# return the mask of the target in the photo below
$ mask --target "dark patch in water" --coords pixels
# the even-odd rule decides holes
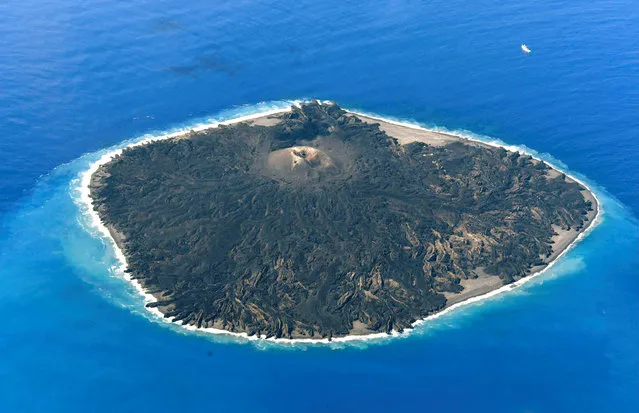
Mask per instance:
[[[167,18],[160,18],[153,24],[153,28],[154,32],[161,33],[168,33],[178,31],[183,29],[182,24],[178,20]]]
[[[241,66],[228,61],[216,54],[208,55],[199,56],[195,59],[195,63],[189,65],[171,66],[167,70],[179,76],[197,78],[202,74],[208,72],[218,72],[230,76],[234,76],[240,70]]]

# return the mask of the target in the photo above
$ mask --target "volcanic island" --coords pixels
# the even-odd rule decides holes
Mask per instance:
[[[598,208],[595,196],[582,184],[529,155],[443,133],[406,127],[344,110],[337,105],[314,101],[292,107],[289,111],[128,147],[97,168],[90,178],[89,188],[93,209],[126,258],[128,276],[156,299],[148,304],[175,322],[200,328],[211,328],[266,338],[321,339],[397,331],[410,328],[413,323],[459,302],[494,290],[544,269],[594,221]]]

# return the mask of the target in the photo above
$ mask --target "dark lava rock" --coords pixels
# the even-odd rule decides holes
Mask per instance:
[[[263,127],[249,122],[221,127],[127,149],[92,176],[92,195],[96,211],[115,234],[128,259],[131,275],[160,297],[153,306],[185,323],[280,337],[331,337],[349,334],[355,323],[373,332],[407,328],[411,322],[445,307],[444,291],[460,292],[460,279],[475,278],[477,267],[508,282],[522,276],[551,251],[552,225],[582,228],[590,205],[581,194],[582,187],[561,177],[548,179],[548,166],[527,156],[492,147],[458,141],[440,147],[417,143],[401,146],[373,124],[366,123],[336,106],[311,103],[282,116],[278,124]]]

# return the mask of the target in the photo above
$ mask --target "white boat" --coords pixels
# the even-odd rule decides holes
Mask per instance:
[[[521,47],[522,51],[528,54],[529,53],[531,53],[531,50],[524,44],[522,44]]]

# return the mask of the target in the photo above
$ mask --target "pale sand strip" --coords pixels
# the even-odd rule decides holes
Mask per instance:
[[[581,232],[562,250],[557,252],[557,257],[542,269],[511,284],[497,288],[495,281],[484,280],[475,284],[472,292],[462,292],[459,296],[451,300],[444,310],[414,322],[411,329],[405,329],[403,334],[393,330],[390,334],[376,333],[361,335],[351,335],[333,338],[331,342],[343,342],[373,340],[406,335],[425,322],[439,317],[459,307],[483,300],[513,289],[530,281],[554,265],[557,261],[561,257],[589,233],[601,220],[602,210],[598,198],[583,182],[572,176],[565,174],[586,188],[590,199],[594,201],[594,219],[589,220],[588,227]],[[133,279],[124,271],[127,267],[126,257],[107,228],[94,210],[90,194],[91,177],[98,168],[112,160],[114,156],[121,154],[124,148],[107,153],[92,164],[88,170],[81,174],[80,201],[82,209],[86,210],[90,220],[89,224],[98,230],[114,249],[115,256],[120,264],[116,272],[132,284],[136,290],[144,299],[145,304],[158,301],[153,295],[146,293],[139,281]],[[510,146],[487,143],[460,134],[440,132],[426,129],[416,125],[394,121],[356,112],[349,112],[370,122],[379,123],[389,135],[396,134],[408,144],[412,136],[422,139],[427,143],[442,145],[457,139],[463,139],[472,144],[488,145],[513,150]],[[238,333],[212,328],[198,328],[194,326],[175,323],[174,324],[191,331],[198,331],[213,334],[220,334],[248,340],[264,340],[281,344],[307,343],[312,344],[325,344],[332,343],[327,339],[296,339],[249,336],[245,333]],[[191,130],[198,131],[251,120],[255,124],[269,125],[274,122],[273,115],[285,113],[291,109],[279,109],[241,117],[223,122],[201,125]],[[127,148],[145,144],[153,141],[181,137],[190,131],[184,131],[153,137],[130,144]],[[172,318],[165,318],[157,308],[144,307],[163,322],[174,323]],[[556,170],[560,169],[545,161],[550,166]],[[295,105],[299,106],[301,102],[296,100]],[[527,153],[515,147],[514,148],[522,153]],[[357,328],[358,332],[362,332],[362,328]]]
[[[457,303],[462,302],[470,298],[482,295],[499,288],[503,286],[503,282],[499,276],[486,275],[473,279],[464,279],[460,281],[460,283],[464,289],[461,293],[455,293],[445,292],[444,295],[447,300],[447,306],[451,306]]]

